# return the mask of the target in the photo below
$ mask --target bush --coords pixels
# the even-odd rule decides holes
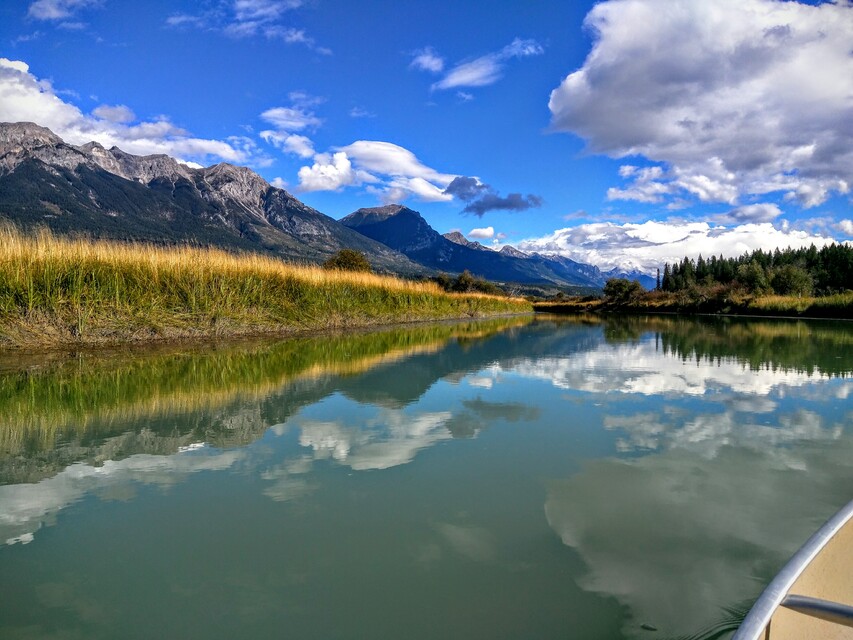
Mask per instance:
[[[637,298],[645,291],[639,282],[621,278],[611,278],[605,284],[603,290],[604,295],[610,302],[625,303]]]
[[[486,280],[474,276],[467,270],[465,270],[454,279],[444,272],[433,278],[434,282],[447,292],[464,293],[482,293],[499,296],[507,296],[506,292],[498,286]]]
[[[336,270],[362,272],[372,272],[372,268],[364,253],[350,249],[342,249],[322,264],[323,268],[330,270]]]
[[[777,269],[774,273],[771,282],[772,288],[779,295],[808,296],[812,295],[813,283],[811,275],[803,268],[793,265],[786,265]]]

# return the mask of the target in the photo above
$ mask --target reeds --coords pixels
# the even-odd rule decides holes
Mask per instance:
[[[312,266],[295,266],[273,257],[254,254],[234,254],[216,249],[183,246],[171,247],[56,237],[44,229],[29,237],[11,226],[0,228],[0,346],[115,342],[216,335],[233,335],[361,326],[385,323],[530,311],[530,305],[522,300],[472,294],[447,294],[431,282],[415,282],[366,273],[331,271]]]

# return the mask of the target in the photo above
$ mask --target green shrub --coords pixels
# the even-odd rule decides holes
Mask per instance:
[[[342,249],[322,264],[323,268],[331,270],[336,270],[360,272],[372,272],[372,268],[364,253],[350,249]]]

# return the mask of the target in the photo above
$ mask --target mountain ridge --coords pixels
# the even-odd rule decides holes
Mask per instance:
[[[161,242],[193,242],[243,250],[255,250],[276,254],[295,262],[320,262],[346,247],[364,252],[377,270],[412,276],[422,274],[424,269],[403,255],[346,228],[332,218],[308,206],[284,190],[274,187],[249,168],[223,163],[196,169],[165,155],[134,156],[114,147],[108,150],[95,141],[78,146],[68,144],[50,130],[32,123],[0,123],[0,213],[25,229],[43,225],[61,233],[82,233],[96,237]]]
[[[502,283],[600,288],[600,272],[596,267],[575,263],[567,259],[556,260],[537,254],[498,252],[477,243],[475,248],[468,240],[461,244],[453,233],[451,239],[432,229],[419,213],[401,205],[362,209],[340,219],[341,223],[404,254],[415,261],[440,271],[460,272],[467,269],[478,277]]]

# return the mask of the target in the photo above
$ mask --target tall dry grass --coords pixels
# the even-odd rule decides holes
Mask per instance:
[[[190,247],[169,247],[57,237],[43,230],[29,237],[11,226],[0,228],[0,346],[104,342],[363,326],[383,323],[530,311],[526,301],[473,294],[448,294],[432,283],[407,281],[375,274],[329,271],[316,267],[292,265],[273,257],[254,254],[233,254],[217,249]]]

